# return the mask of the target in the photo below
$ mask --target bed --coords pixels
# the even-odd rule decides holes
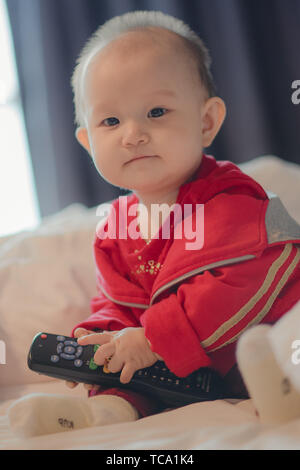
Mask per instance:
[[[125,423],[24,439],[15,437],[10,431],[6,414],[9,405],[22,396],[33,392],[62,393],[67,395],[86,396],[86,391],[81,384],[73,390],[67,388],[63,382],[36,374],[27,368],[27,353],[33,337],[39,330],[69,335],[74,324],[87,316],[90,298],[95,294],[94,267],[91,248],[96,225],[99,221],[95,209],[89,209],[79,204],[73,204],[59,213],[44,219],[39,227],[10,236],[0,238],[0,339],[3,347],[0,362],[0,450],[38,449],[81,450],[85,449],[112,450],[140,450],[159,449],[163,450],[230,449],[300,449],[300,418],[277,426],[262,425],[257,417],[252,400],[220,400],[198,403],[171,410],[130,423]],[[300,223],[299,189],[300,185],[300,166],[286,162],[275,156],[263,156],[240,165],[243,170],[262,184],[264,188],[277,194],[294,218]]]

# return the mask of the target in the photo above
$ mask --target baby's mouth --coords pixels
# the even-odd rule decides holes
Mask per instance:
[[[132,158],[127,162],[126,163],[126,164],[129,163],[133,162],[138,160],[151,158],[156,157],[158,156],[156,155],[139,155],[137,156],[136,156]]]

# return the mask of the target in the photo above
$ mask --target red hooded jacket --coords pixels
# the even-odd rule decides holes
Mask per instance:
[[[183,233],[181,239],[174,236],[178,220],[170,215],[164,224],[172,222],[169,239],[162,239],[162,226],[156,237],[148,244],[140,237],[135,240],[121,237],[125,219],[127,227],[136,220],[130,213],[130,207],[139,202],[135,194],[121,197],[113,201],[110,213],[100,228],[94,242],[94,249],[97,273],[98,294],[91,302],[92,315],[74,328],[83,327],[88,329],[119,330],[126,327],[144,327],[153,351],[159,354],[173,373],[182,377],[201,367],[211,366],[224,375],[236,364],[235,351],[237,339],[249,326],[260,323],[273,323],[291,308],[300,298],[300,227],[288,214],[278,197],[272,194],[267,194],[261,186],[232,163],[227,161],[216,161],[212,156],[203,155],[202,162],[193,180],[181,186],[176,202],[181,208],[190,203],[194,217],[197,204],[204,208],[204,216],[202,221],[203,243],[198,249],[186,249],[191,240]],[[108,231],[108,227],[114,227],[117,238],[103,237],[103,233]]]

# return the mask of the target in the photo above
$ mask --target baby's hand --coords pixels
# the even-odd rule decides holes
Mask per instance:
[[[82,336],[90,335],[96,333],[93,331],[91,331],[84,328],[77,328],[74,333],[74,337],[76,338],[80,338]],[[84,387],[88,390],[98,390],[100,389],[100,385],[84,384]],[[76,382],[66,381],[66,385],[70,388],[73,388],[77,386],[79,384]]]
[[[94,356],[94,362],[99,365],[103,365],[107,362],[108,358],[111,358],[107,367],[110,372],[115,373],[121,371],[120,380],[121,383],[129,383],[132,377],[137,370],[151,366],[158,360],[162,360],[162,358],[152,351],[149,342],[145,336],[143,327],[130,327],[119,331],[100,333],[96,333],[80,338],[77,342],[82,345],[91,344],[99,344],[100,346]]]

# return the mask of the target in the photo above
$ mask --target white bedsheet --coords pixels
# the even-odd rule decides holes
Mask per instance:
[[[15,398],[3,401],[0,407],[0,450],[80,450],[84,449],[97,450],[139,450],[160,449],[164,450],[233,449],[271,449],[300,450],[300,420],[294,420],[282,425],[274,426],[260,425],[251,400],[233,401],[218,400],[210,402],[197,403],[141,419],[135,422],[91,428],[25,439],[19,439],[12,435],[9,429],[6,414],[7,409],[16,397],[35,392],[74,394],[84,396],[85,392],[83,387],[79,386],[74,390],[68,390],[62,381],[53,381],[40,384],[27,385],[23,387],[14,387],[7,391],[7,398],[10,394]]]
[[[62,381],[52,380],[29,371],[26,364],[27,352],[34,334],[42,330],[54,333],[69,334],[73,325],[87,316],[90,299],[95,292],[95,277],[91,246],[97,220],[93,211],[75,205],[49,218],[35,231],[0,239],[0,339],[6,342],[7,364],[0,364],[0,449],[105,449],[109,450],[186,449],[300,449],[300,419],[276,426],[260,425],[251,400],[233,402],[221,400],[194,404],[169,411],[129,423],[87,429],[25,439],[17,439],[9,430],[6,410],[13,401],[20,397],[33,392],[74,394],[85,397],[86,392],[81,385],[74,390],[68,389]],[[293,217],[300,222],[299,190],[300,186],[300,166],[288,163],[271,156],[258,158],[242,166],[245,172],[257,179],[265,188],[279,195]]]

